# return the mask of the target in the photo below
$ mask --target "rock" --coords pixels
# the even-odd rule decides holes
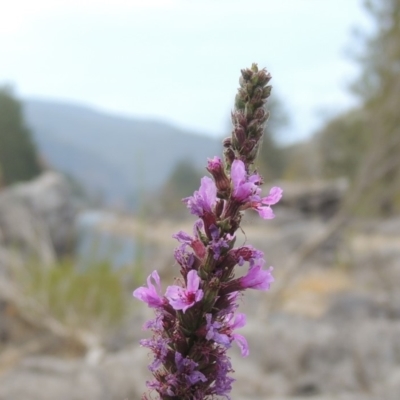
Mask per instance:
[[[312,319],[280,313],[272,316],[268,323],[262,324],[249,318],[247,325],[239,332],[247,338],[250,348],[250,357],[253,365],[251,369],[242,360],[235,360],[233,365],[240,380],[234,388],[238,394],[235,398],[247,397],[251,395],[263,398],[277,396],[312,396],[316,398],[336,394],[350,394],[358,398],[369,398],[355,396],[361,393],[369,393],[373,399],[386,397],[379,395],[382,383],[400,363],[400,326],[398,322],[380,318],[373,307],[371,312],[366,313],[362,312],[363,317],[353,319],[351,313],[348,320],[343,315],[340,320],[328,317]],[[397,375],[393,375],[385,386],[388,400],[390,394],[394,396],[397,389]],[[245,382],[258,381],[250,385]],[[250,377],[245,373],[251,370]],[[253,388],[250,394],[248,387]]]
[[[232,398],[240,400],[259,400],[263,399],[290,400],[311,397],[316,400],[333,400],[380,399],[397,400],[400,386],[399,358],[400,350],[400,325],[386,320],[374,319],[355,320],[340,324],[327,318],[311,319],[280,314],[273,316],[266,325],[250,319],[245,328],[240,331],[249,340],[250,358],[243,359],[236,348],[229,350],[237,381],[233,385]],[[46,356],[28,357],[14,369],[0,376],[0,400],[18,399],[23,400],[126,400],[135,400],[140,398],[151,375],[147,368],[149,361],[148,351],[136,344],[114,353],[106,353],[101,361],[95,365],[90,365],[83,359],[67,360]]]
[[[109,400],[133,400],[140,399],[142,394],[146,389],[145,382],[151,379],[152,375],[147,368],[149,361],[149,350],[141,347],[137,343],[134,346],[115,353],[108,354],[99,366],[102,372],[107,389],[110,395]]]
[[[21,318],[18,312],[9,313],[11,309],[18,308],[14,303],[21,298],[13,283],[12,279],[17,273],[23,273],[23,266],[33,261],[38,263],[42,268],[51,267],[55,262],[57,257],[70,250],[73,242],[75,218],[76,211],[67,181],[60,175],[54,172],[47,172],[32,181],[15,185],[0,191],[0,288],[0,341],[15,340],[20,329]],[[26,332],[29,336],[29,328]]]
[[[29,212],[35,216],[41,221],[57,255],[61,255],[70,251],[74,242],[74,235],[75,219],[77,211],[69,186],[65,178],[61,175],[55,172],[46,172],[36,179],[30,182],[18,185],[10,189],[10,195],[17,200],[21,200],[23,204],[27,206]]]
[[[0,400],[8,400],[12,399],[27,400],[87,400],[91,399],[96,400],[109,400],[110,398],[103,383],[103,376],[98,368],[88,366],[76,361],[59,360],[55,358],[42,356],[29,358],[22,362],[18,369],[9,372],[0,377]]]
[[[339,323],[344,324],[350,321],[360,321],[378,318],[385,319],[387,316],[386,306],[372,297],[365,294],[350,292],[344,292],[332,296],[330,300],[330,304],[327,312],[324,318]]]
[[[348,181],[344,178],[329,181],[297,182],[291,182],[287,181],[277,182],[277,186],[283,187],[283,197],[279,204],[286,207],[296,209],[307,215],[317,215],[328,218],[335,214],[339,207],[348,189]]]
[[[38,356],[26,358],[13,370],[7,372],[0,376],[0,400],[9,400],[13,399],[24,400],[123,400],[135,400],[140,398],[141,394],[145,389],[145,381],[151,377],[146,367],[147,361],[147,350],[136,346],[132,349],[126,349],[122,352],[108,354],[101,363],[95,366],[86,364],[83,359],[73,360],[68,360],[47,356]]]
[[[61,255],[70,250],[74,240],[74,229],[76,210],[66,180],[60,175],[54,172],[47,172],[31,182],[19,184],[3,190],[0,194],[0,268],[9,261],[6,252],[18,249],[18,254],[28,258],[34,257],[44,264],[49,264],[53,263],[57,255]]]

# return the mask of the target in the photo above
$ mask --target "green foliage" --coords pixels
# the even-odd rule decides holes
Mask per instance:
[[[363,71],[353,88],[362,102],[359,108],[335,118],[326,125],[317,136],[321,154],[322,171],[325,177],[347,176],[352,180],[351,197],[358,196],[355,212],[367,215],[392,215],[400,213],[400,96],[400,0],[366,0],[365,5],[376,27],[373,33],[364,34],[362,38],[364,42],[362,51],[358,58]],[[360,47],[359,40],[356,48]]]
[[[321,170],[320,153],[314,140],[297,143],[286,147],[283,150],[286,162],[284,171],[282,177],[284,180],[293,181],[311,181],[317,179],[321,179]]]
[[[354,110],[344,114],[340,115],[328,122],[325,126],[315,137],[321,157],[322,163],[322,175],[326,178],[349,177],[352,181],[357,175],[358,169],[361,164],[370,139],[370,133],[366,127],[365,116],[362,110]]]
[[[364,0],[364,6],[375,26],[375,29],[372,34],[366,33],[362,34],[363,44],[361,52],[358,55],[358,59],[362,67],[362,73],[359,79],[355,82],[354,89],[365,102],[372,100],[378,96],[385,95],[385,92],[395,90],[397,85],[393,86],[396,82],[398,84],[400,61],[400,0]],[[358,41],[357,48],[361,47]]]
[[[365,201],[370,205],[372,210],[384,215],[393,215],[400,212],[400,102],[400,0],[365,0],[365,5],[376,25],[376,33],[370,36],[365,35],[365,43],[363,56],[361,62],[363,73],[358,83],[359,93],[363,102],[363,110],[366,116],[365,128],[368,132],[370,140],[365,151],[358,178],[361,184],[365,186]]]
[[[17,182],[28,180],[38,175],[41,169],[38,160],[35,147],[32,141],[30,131],[25,127],[22,114],[21,105],[13,96],[10,90],[6,88],[0,88],[0,155],[1,177],[3,184],[8,185]]]
[[[28,263],[23,270],[18,273],[16,277],[26,296],[41,304],[48,313],[70,327],[85,328],[100,330],[106,330],[119,324],[127,311],[128,303],[123,284],[124,271],[115,271],[109,263],[95,263],[91,265],[84,271],[79,271],[71,260],[64,260],[51,267],[44,267],[36,262]]]

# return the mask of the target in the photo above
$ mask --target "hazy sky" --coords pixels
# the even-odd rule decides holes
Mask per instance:
[[[214,135],[227,134],[230,112],[238,83],[239,71],[253,62],[269,69],[273,77],[274,93],[280,97],[292,119],[291,131],[286,134],[286,140],[300,139],[311,133],[327,113],[331,114],[350,106],[354,101],[346,88],[358,71],[357,65],[345,55],[346,50],[357,43],[350,33],[353,26],[366,26],[366,17],[359,0],[125,0],[15,0],[11,1],[1,0],[0,29],[0,83],[13,83],[19,96],[72,101],[119,114],[164,119],[181,127]]]

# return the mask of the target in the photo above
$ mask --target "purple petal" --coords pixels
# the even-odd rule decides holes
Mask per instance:
[[[237,313],[235,317],[235,319],[233,323],[231,324],[231,328],[233,329],[240,328],[244,326],[245,326],[246,322],[246,315],[242,313]]]
[[[188,244],[190,245],[193,239],[191,236],[183,231],[179,231],[178,233],[172,235],[172,237],[178,240],[179,242]]]
[[[161,290],[160,278],[157,271],[153,271],[147,278],[147,283],[148,287],[142,287],[138,288],[133,292],[133,296],[142,301],[148,304],[149,307],[154,308],[160,307],[163,303],[163,299],[157,292],[157,289],[159,293]],[[157,288],[151,283],[151,277],[157,286]]]
[[[187,276],[187,288],[185,289],[179,286],[174,285],[167,287],[166,296],[171,306],[176,310],[181,310],[184,312],[189,308],[202,299],[204,295],[203,290],[198,289],[200,283],[200,279],[197,274],[196,270],[190,270]]]
[[[194,192],[193,196],[188,197],[183,199],[187,206],[191,211],[192,214],[202,217],[205,212],[211,212],[212,208],[215,204],[217,199],[216,195],[217,191],[216,185],[212,179],[208,177],[203,177],[201,180],[201,184],[199,190]]]
[[[253,173],[250,177],[249,175],[248,181],[254,184],[259,185],[262,183],[262,179],[260,175],[257,173]]]
[[[189,375],[187,377],[188,382],[192,384],[193,385],[200,381],[205,382],[207,381],[207,379],[204,374],[199,371],[194,371]]]
[[[174,285],[167,287],[165,295],[169,301],[172,307],[176,310],[180,310],[186,307],[187,305],[186,301],[184,301],[185,297],[185,294],[184,289],[178,286]]]
[[[245,337],[239,334],[233,334],[232,336],[235,341],[238,345],[241,351],[242,358],[243,357],[247,357],[249,354],[249,349],[247,341]]]
[[[200,289],[196,291],[195,298],[195,302],[198,302],[203,298],[204,294],[203,290]]]
[[[262,203],[270,205],[273,205],[277,203],[282,197],[283,190],[279,187],[272,187],[270,191],[268,196],[262,199]]]
[[[233,185],[233,197],[238,201],[242,202],[255,201],[260,201],[259,197],[260,189],[258,186],[261,182],[261,177],[256,173],[250,176],[247,176],[244,163],[240,160],[236,160],[232,163],[231,172],[231,177]]]
[[[198,290],[200,282],[200,279],[197,273],[198,272],[194,270],[190,270],[187,276],[187,291],[191,292],[195,292]]]
[[[240,185],[245,182],[246,172],[244,164],[241,160],[234,160],[231,167],[231,177],[234,189],[238,189]]]
[[[271,266],[268,270],[263,270],[261,265],[255,265],[251,267],[248,272],[247,275],[239,279],[241,285],[243,289],[249,288],[263,290],[267,290],[270,288],[270,284],[274,281],[274,279],[271,273],[273,269]]]
[[[275,215],[271,207],[267,206],[257,206],[256,209],[259,215],[264,219],[271,219],[275,218]]]
[[[217,189],[215,183],[211,178],[207,177],[203,177],[201,180],[201,185],[199,190],[199,194],[200,194],[203,200],[203,208],[206,212],[207,211],[211,212],[211,208],[212,208],[216,201]]]

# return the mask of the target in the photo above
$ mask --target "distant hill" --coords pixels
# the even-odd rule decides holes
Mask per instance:
[[[169,175],[177,162],[183,159],[189,159],[197,168],[205,168],[207,158],[220,154],[222,150],[221,141],[199,134],[183,131],[171,125],[157,121],[128,118],[102,113],[88,107],[65,103],[29,99],[24,102],[24,112],[27,123],[31,129],[42,154],[51,166],[70,175],[79,181],[92,193],[102,193],[107,202],[112,203],[121,202],[126,203],[127,199],[137,196],[140,191],[158,189]]]

